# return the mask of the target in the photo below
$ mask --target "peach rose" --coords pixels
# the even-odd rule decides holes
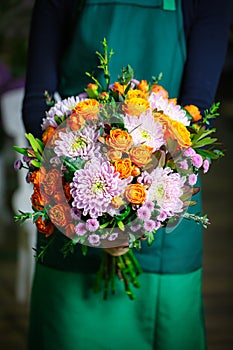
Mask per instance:
[[[134,165],[133,166],[132,170],[131,175],[135,177],[140,175],[141,173],[141,172],[140,168]]]
[[[54,231],[54,225],[48,220],[47,219],[43,220],[42,219],[40,216],[35,222],[37,229],[39,232],[45,234],[46,237],[49,237]]]
[[[68,205],[62,204],[57,204],[51,208],[49,212],[49,217],[53,224],[58,226],[63,227],[64,227],[71,223],[70,222],[71,217],[70,216],[70,209]]]
[[[125,192],[125,196],[130,203],[137,205],[141,204],[145,201],[146,197],[146,191],[144,186],[138,183],[136,184],[131,184],[127,186]]]
[[[202,116],[198,107],[194,105],[188,105],[184,107],[192,117],[192,119],[195,123],[196,122],[202,119]]]
[[[114,149],[124,152],[125,152],[131,147],[132,143],[132,137],[127,131],[119,129],[113,129],[115,130],[110,130],[110,136],[109,134],[106,138],[106,144]]]
[[[75,113],[82,116],[85,120],[98,121],[99,107],[99,103],[97,100],[93,99],[88,99],[78,103],[75,107],[73,111]]]
[[[173,140],[176,140],[181,148],[186,148],[190,147],[192,143],[191,142],[190,134],[186,127],[180,122],[171,119],[165,115],[161,115],[160,120],[163,123],[164,127],[164,136],[167,141],[169,137]]]
[[[122,155],[122,152],[118,150],[114,149],[109,149],[107,153],[107,156],[110,161],[112,161],[116,160],[121,159]]]
[[[124,201],[121,197],[117,196],[115,197],[113,197],[111,203],[114,208],[118,209],[123,205],[126,203]]]
[[[127,100],[125,100],[125,104],[123,105],[123,109],[125,113],[130,115],[133,116],[139,117],[143,112],[145,112],[151,108],[150,105],[150,103],[146,100],[142,98],[135,97]]]
[[[114,163],[115,171],[120,173],[120,178],[129,178],[127,177],[131,176],[132,169],[133,169],[131,161],[129,158],[123,158],[125,159],[120,159],[115,161]]]
[[[153,148],[143,144],[142,145],[136,146],[131,148],[129,155],[131,160],[136,166],[140,167],[144,166],[150,162],[151,161],[151,157],[153,150]]]

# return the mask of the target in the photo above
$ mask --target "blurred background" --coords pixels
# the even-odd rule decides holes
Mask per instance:
[[[19,207],[25,210],[31,210],[27,202],[31,192],[29,184],[25,187],[25,173],[14,171],[13,164],[17,156],[12,149],[13,145],[24,146],[23,131],[20,119],[20,111],[23,93],[28,33],[33,0],[1,0],[0,5],[0,148],[0,312],[0,350],[24,350],[26,346],[26,341],[28,325],[29,297],[33,267],[33,249],[35,238],[34,228],[31,224],[20,226],[13,222],[13,215]],[[211,171],[202,179],[203,185],[203,192],[204,212],[207,212],[212,224],[204,232],[204,273],[203,288],[206,317],[206,325],[208,346],[208,350],[233,350],[233,213],[233,149],[232,145],[233,133],[233,27],[232,25],[227,55],[217,94],[216,101],[221,101],[221,117],[216,121],[217,135],[222,142],[226,153],[225,157],[212,166]]]

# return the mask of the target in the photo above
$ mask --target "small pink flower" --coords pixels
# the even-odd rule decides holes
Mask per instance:
[[[151,211],[155,210],[154,209],[154,205],[155,206],[153,202],[149,200],[146,200],[144,204],[144,206],[150,210]]]
[[[190,185],[192,186],[196,184],[197,180],[197,175],[195,174],[191,174],[190,176],[189,174],[188,180]]]
[[[139,224],[135,224],[137,225],[130,226],[130,229],[134,232],[136,232],[141,229],[141,225]]]
[[[117,231],[116,233],[113,233],[109,235],[108,239],[109,241],[113,241],[117,239],[118,235]]]
[[[86,222],[86,229],[91,232],[92,232],[96,231],[99,227],[99,223],[97,219],[88,219]]]
[[[87,233],[86,229],[86,225],[83,223],[78,223],[75,227],[75,231],[78,236],[82,236],[85,235],[86,231]]]
[[[196,154],[195,150],[190,147],[188,148],[184,151],[184,156],[188,157],[192,157]]]
[[[149,220],[151,215],[151,211],[145,206],[140,207],[137,211],[137,215],[140,220],[144,221]]]
[[[156,223],[155,221],[155,228],[153,229],[158,230],[161,226],[161,222],[157,221]]]
[[[149,220],[144,222],[144,227],[147,232],[152,232],[155,228],[155,222],[153,220]]]
[[[100,245],[100,236],[95,234],[91,234],[88,238],[89,243],[93,246],[96,246]]]
[[[166,220],[167,218],[167,214],[166,213],[162,211],[162,213],[161,211],[157,218],[158,221],[162,221],[162,222]]]
[[[201,155],[197,154],[193,156],[192,159],[192,163],[196,168],[200,168],[201,167],[203,163],[203,159],[202,159]]]
[[[203,163],[203,170],[204,168],[203,172],[206,173],[208,172],[210,165],[209,161],[206,159],[205,159]]]
[[[187,160],[184,160],[179,163],[179,164],[181,168],[187,170],[188,169],[188,165]]]

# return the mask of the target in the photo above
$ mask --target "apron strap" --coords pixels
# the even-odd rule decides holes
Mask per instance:
[[[163,0],[163,10],[174,11],[176,10],[176,1],[174,0]]]

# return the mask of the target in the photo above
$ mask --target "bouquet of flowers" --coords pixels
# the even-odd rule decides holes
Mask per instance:
[[[161,86],[156,78],[150,83],[145,80],[139,81],[133,77],[133,69],[129,66],[122,69],[122,73],[116,82],[110,84],[109,62],[113,53],[109,51],[105,38],[103,44],[103,54],[96,52],[100,62],[98,68],[104,71],[105,87],[92,74],[86,73],[92,81],[82,94],[55,101],[46,92],[46,99],[50,106],[42,122],[43,138],[38,140],[31,134],[25,134],[31,146],[24,148],[14,146],[15,150],[23,155],[23,159],[15,163],[16,168],[26,167],[28,171],[26,180],[33,184],[34,189],[31,197],[32,212],[28,213],[20,212],[14,219],[23,222],[28,219],[33,220],[39,232],[47,237],[48,245],[52,244],[57,229],[70,238],[63,248],[64,256],[72,252],[75,245],[80,244],[84,255],[89,247],[102,248],[102,260],[96,277],[95,292],[100,291],[103,281],[104,285],[104,296],[106,300],[109,289],[114,293],[115,289],[115,278],[120,278],[124,283],[124,288],[130,299],[134,298],[131,286],[140,287],[136,276],[142,272],[132,248],[140,249],[142,239],[146,240],[150,246],[155,238],[156,231],[162,227],[171,226],[181,219],[194,220],[205,227],[209,222],[206,215],[187,213],[187,207],[196,204],[192,197],[199,190],[196,184],[199,172],[207,173],[211,161],[222,156],[223,152],[216,148],[217,139],[210,136],[216,130],[210,127],[210,120],[218,115],[219,103],[215,104],[202,116],[196,106],[180,106],[175,98],[170,99],[166,90]],[[37,253],[37,258],[42,258],[46,251],[46,246]]]

